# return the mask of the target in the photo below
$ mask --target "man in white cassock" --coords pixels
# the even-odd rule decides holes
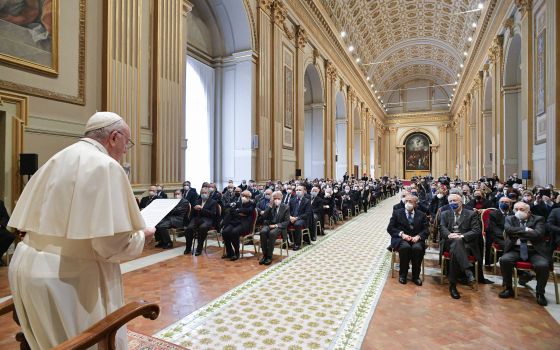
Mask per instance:
[[[43,165],[27,184],[18,201],[8,225],[26,233],[22,242],[18,244],[9,268],[9,280],[17,313],[25,336],[32,349],[49,349],[82,332],[95,323],[124,305],[123,291],[119,261],[139,256],[143,249],[145,240],[149,240],[155,232],[155,228],[146,228],[140,213],[127,176],[119,161],[129,148],[134,145],[130,139],[130,129],[121,117],[114,113],[98,112],[91,117],[86,124],[85,137],[55,155]],[[127,349],[126,327],[118,331],[116,342],[119,349]]]

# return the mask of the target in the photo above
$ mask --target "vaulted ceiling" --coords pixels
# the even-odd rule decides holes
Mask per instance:
[[[360,58],[359,64],[365,76],[369,78],[374,90],[378,90],[380,95],[384,96],[392,90],[414,79],[428,79],[437,84],[453,84],[458,80],[457,75],[462,73],[462,66],[467,58],[466,54],[476,35],[476,28],[472,23],[477,23],[481,13],[478,6],[485,1],[477,0],[320,0],[338,30],[347,34],[343,39],[347,47],[353,46],[354,50],[349,54],[355,59]],[[453,85],[444,86],[448,94],[452,94]]]

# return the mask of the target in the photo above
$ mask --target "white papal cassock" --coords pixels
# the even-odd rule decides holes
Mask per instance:
[[[53,156],[29,181],[19,199],[8,225],[28,233],[17,247],[9,268],[9,279],[16,309],[24,334],[32,349],[48,349],[80,333],[124,304],[121,275],[119,264],[121,260],[134,258],[141,253],[144,243],[144,224],[127,177],[121,165],[108,155],[104,147],[94,139],[84,138]],[[127,347],[126,329],[122,328],[117,335],[117,346],[122,349]]]

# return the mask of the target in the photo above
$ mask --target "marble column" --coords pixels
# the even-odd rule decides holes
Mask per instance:
[[[502,163],[504,156],[503,146],[504,136],[503,99],[502,86],[503,88],[503,43],[504,39],[503,35],[498,35],[494,40],[489,51],[489,58],[492,65],[493,86],[492,99],[492,109],[493,113],[492,128],[495,132],[494,135],[492,151],[493,155],[493,168],[500,179],[504,178]]]

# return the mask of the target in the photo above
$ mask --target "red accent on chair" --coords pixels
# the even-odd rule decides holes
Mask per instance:
[[[490,215],[491,211],[496,210],[495,208],[489,208],[483,210],[481,215],[482,227],[482,231],[483,237],[485,237],[487,228],[488,228]]]
[[[469,255],[468,258],[469,262],[471,262],[471,263],[476,261],[476,257],[472,256]],[[446,250],[443,254],[443,255],[446,259],[450,259],[450,253],[447,251]]]
[[[519,269],[529,269],[527,270],[533,269],[533,264],[527,261],[519,261],[515,263],[515,267]]]

